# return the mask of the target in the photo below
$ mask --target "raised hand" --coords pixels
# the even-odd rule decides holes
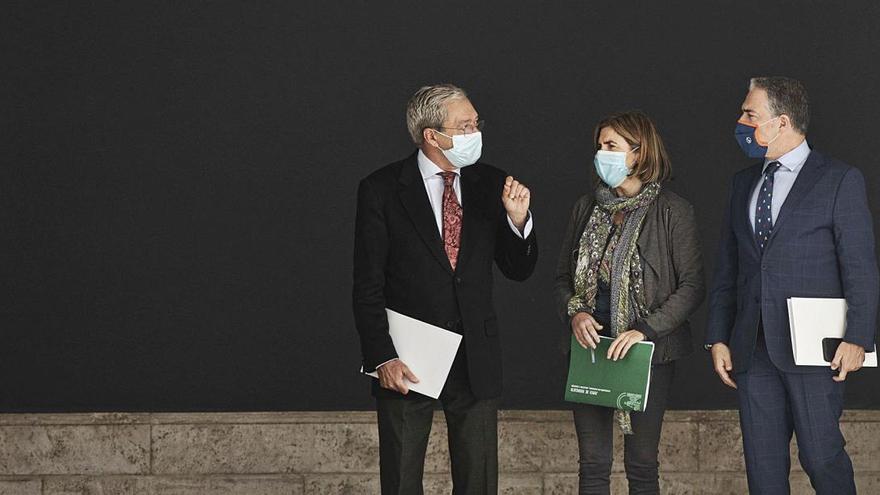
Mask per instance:
[[[528,216],[530,197],[530,192],[527,187],[516,180],[512,176],[508,176],[505,181],[502,194],[502,203],[510,218],[514,225],[521,231],[525,226]]]

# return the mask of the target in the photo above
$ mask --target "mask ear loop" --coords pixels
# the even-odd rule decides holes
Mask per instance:
[[[755,126],[755,139],[757,143],[761,146],[768,146],[774,142],[781,134],[781,129],[777,133],[775,137],[766,143],[762,143],[758,140],[757,133],[758,130],[761,126],[778,119],[782,116],[777,116]]]
[[[627,175],[627,177],[631,177],[635,172],[635,167],[636,163],[634,160],[632,169]],[[636,147],[628,151],[627,153],[630,153],[640,149],[640,145],[636,145]]]
[[[452,138],[452,136],[450,136],[436,129],[431,128],[433,131],[453,141],[453,149],[454,147],[454,142]],[[439,144],[435,144],[435,147],[442,152],[442,151],[446,151],[444,149],[439,146]],[[437,141],[435,137],[435,142]]]

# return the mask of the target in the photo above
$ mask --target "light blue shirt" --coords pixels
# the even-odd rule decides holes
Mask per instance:
[[[805,139],[797,147],[775,160],[765,159],[762,174],[766,169],[768,164],[777,160],[781,165],[774,175],[774,179],[771,210],[771,214],[774,226],[780,210],[793,186],[798,175],[811,151]],[[755,214],[759,192],[764,182],[763,174],[751,195],[748,213],[753,231],[755,227]]]

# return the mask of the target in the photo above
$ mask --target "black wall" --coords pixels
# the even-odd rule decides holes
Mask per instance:
[[[518,175],[533,190],[533,211],[542,254],[535,275],[525,284],[498,281],[497,306],[502,324],[507,408],[561,408],[563,366],[555,347],[560,329],[551,301],[553,269],[570,206],[591,182],[592,127],[607,112],[641,108],[656,120],[673,158],[676,179],[668,185],[696,205],[709,275],[729,176],[749,164],[731,137],[750,76],[784,74],[804,80],[813,98],[810,144],[861,168],[866,177],[875,218],[880,219],[880,177],[876,155],[880,46],[880,5],[876,2],[346,2],[140,2],[4,7],[0,157],[0,407],[1,411],[362,409],[372,407],[367,378],[357,375],[360,359],[350,304],[354,195],[360,177],[411,152],[404,121],[405,100],[422,84],[449,81],[465,87],[487,124],[483,159]],[[699,352],[679,363],[672,403],[674,408],[730,408],[736,399],[712,373],[707,353]],[[876,369],[853,374],[847,392],[847,407],[879,408]],[[694,318],[697,342],[702,341],[705,305]]]

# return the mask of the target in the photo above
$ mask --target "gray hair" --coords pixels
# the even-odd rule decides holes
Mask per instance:
[[[810,119],[808,94],[804,85],[798,80],[786,77],[774,76],[772,77],[756,77],[751,79],[749,89],[762,89],[766,91],[768,96],[768,106],[774,117],[785,114],[789,117],[794,127],[802,134],[806,134]]]
[[[423,130],[427,128],[437,128],[441,127],[447,116],[446,104],[451,100],[468,98],[463,89],[451,84],[437,84],[422,87],[412,96],[408,102],[406,111],[407,127],[413,142],[417,145],[423,144]]]

